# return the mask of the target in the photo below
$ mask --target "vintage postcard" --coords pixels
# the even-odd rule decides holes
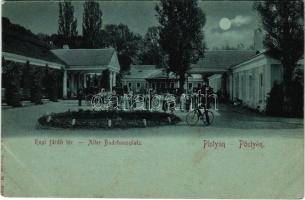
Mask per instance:
[[[300,199],[304,194],[304,33],[304,5],[303,0],[226,1],[180,0],[136,1],[61,0],[57,1],[11,1],[2,1],[1,101],[1,195],[5,197],[79,197],[112,198],[262,198]]]

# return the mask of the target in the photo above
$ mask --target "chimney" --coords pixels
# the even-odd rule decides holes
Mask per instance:
[[[69,49],[69,45],[68,44],[64,44],[66,45],[63,45],[63,49]]]
[[[264,34],[262,29],[260,28],[258,28],[254,30],[254,50],[259,51],[263,50],[264,48],[263,42],[264,38]]]

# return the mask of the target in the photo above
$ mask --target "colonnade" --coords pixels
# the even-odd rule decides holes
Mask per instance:
[[[63,75],[63,97],[66,98],[68,97],[68,92],[70,92],[72,97],[77,95],[77,93],[78,89],[82,88],[86,88],[90,86],[88,83],[91,82],[94,75],[101,75],[101,73],[93,73],[89,71],[70,71],[65,69]],[[114,86],[115,88],[116,84],[116,80],[117,72],[113,71],[109,71],[109,87],[108,89],[111,93]]]

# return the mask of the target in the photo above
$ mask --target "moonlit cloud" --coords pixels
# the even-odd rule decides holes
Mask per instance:
[[[228,30],[223,30],[220,28],[218,22],[222,19],[218,16],[209,16],[207,19],[207,23],[205,27],[205,35],[208,49],[221,48],[226,46],[235,47],[239,45],[239,44],[243,44],[246,48],[253,45],[253,39],[254,29],[258,27],[257,21],[253,20],[252,16],[243,15],[243,18],[239,17],[234,17],[229,19],[234,19],[232,23],[236,23]],[[237,16],[239,15],[234,15]]]
[[[250,24],[252,22],[252,18],[249,16],[247,16],[237,15],[235,18],[231,19],[231,22],[232,26],[239,27],[241,26]]]
[[[247,47],[251,45],[252,45],[253,41],[252,39],[253,37],[253,31],[251,30],[240,31],[232,30],[228,30],[230,31],[220,32],[214,32],[213,34],[209,32],[207,32],[207,39],[209,40],[209,44],[208,45],[209,49],[212,49],[216,47],[223,47],[227,45],[234,47],[241,43],[245,45]]]

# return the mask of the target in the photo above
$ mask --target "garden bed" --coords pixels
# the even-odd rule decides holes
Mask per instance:
[[[61,113],[54,113],[40,117],[38,120],[39,124],[43,127],[71,128],[133,128],[150,127],[168,125],[174,125],[182,120],[176,115],[162,112],[136,111],[95,111],[87,110],[85,111],[81,110],[78,111],[69,111]]]

